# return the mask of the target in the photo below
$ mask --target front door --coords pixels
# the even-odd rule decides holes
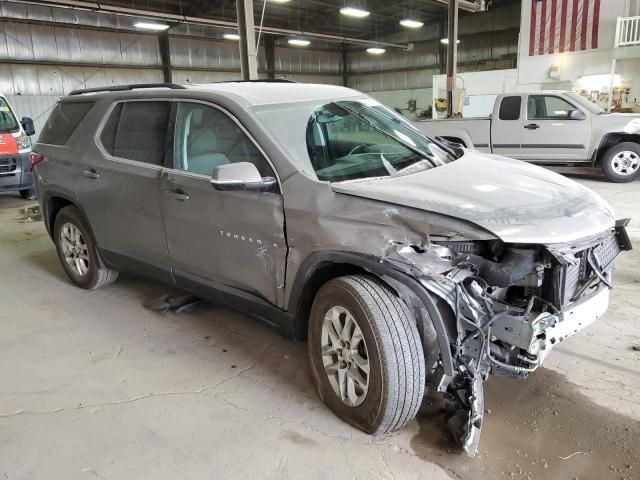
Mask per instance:
[[[549,163],[587,160],[587,154],[590,142],[590,127],[589,122],[586,118],[580,119],[571,119],[571,112],[578,108],[559,96],[550,94],[528,95],[526,116],[523,120],[522,131],[522,154],[519,158],[526,160]]]
[[[192,289],[197,285],[204,285],[234,293],[242,292],[277,305],[283,305],[284,277],[287,249],[284,234],[284,218],[283,201],[281,192],[229,191],[216,191],[210,184],[212,171],[218,166],[236,162],[252,162],[263,176],[277,177],[272,167],[240,124],[227,112],[212,105],[187,101],[178,103],[175,128],[173,170],[168,170],[163,177],[162,202],[169,253],[177,284]]]
[[[77,194],[103,255],[121,268],[150,266],[153,275],[161,275],[161,280],[171,280],[169,261],[159,201],[160,174],[164,167],[171,102],[155,101],[127,101],[115,104],[98,136],[98,145],[85,153],[80,165],[81,171],[77,185]]]

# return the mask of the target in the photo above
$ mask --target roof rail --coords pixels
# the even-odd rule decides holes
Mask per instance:
[[[299,83],[293,80],[283,79],[256,79],[252,80],[227,80],[216,82],[212,83]]]
[[[177,84],[169,83],[145,83],[141,84],[135,84],[121,85],[109,87],[102,87],[86,89],[77,89],[72,91],[67,95],[79,95],[87,93],[106,92],[112,92],[127,91],[137,89],[156,88],[185,89],[186,87]]]

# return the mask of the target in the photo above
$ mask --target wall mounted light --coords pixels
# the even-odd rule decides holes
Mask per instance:
[[[378,55],[384,54],[386,51],[384,48],[380,47],[371,47],[366,50],[369,54]]]

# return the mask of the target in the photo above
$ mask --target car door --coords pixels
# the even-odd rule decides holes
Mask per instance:
[[[522,158],[530,161],[551,162],[582,161],[587,159],[587,154],[590,141],[590,125],[587,118],[579,108],[560,96],[551,94],[537,94],[535,95],[528,95],[526,119],[523,123],[522,138]],[[580,115],[571,115],[576,109]]]
[[[177,105],[173,154],[173,170],[167,171],[162,180],[162,202],[167,242],[177,284],[193,290],[203,286],[236,293],[242,292],[277,305],[283,305],[284,277],[287,248],[284,235],[284,217],[283,200],[279,188],[272,192],[246,191],[218,191],[211,186],[211,175],[216,167],[237,162],[250,162],[256,166],[262,177],[278,177],[264,154],[242,126],[230,113],[215,105],[183,101]]]
[[[503,96],[495,106],[491,126],[491,143],[493,153],[520,159],[521,152],[521,134],[522,128],[521,124],[522,106],[522,95]]]
[[[95,138],[96,147],[87,151],[82,159],[80,179],[76,185],[79,202],[88,218],[100,249],[107,260],[123,268],[134,267],[150,268],[152,273],[162,280],[171,280],[170,267],[159,200],[160,184],[160,174],[165,165],[168,126],[172,102],[136,100],[116,103],[111,106]]]

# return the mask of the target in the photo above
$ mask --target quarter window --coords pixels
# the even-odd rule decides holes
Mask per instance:
[[[166,151],[169,114],[171,106],[169,102],[153,101],[132,101],[117,104],[104,127],[101,134],[101,142],[106,151],[116,157],[157,165],[163,165]]]
[[[48,119],[38,138],[38,142],[53,145],[65,145],[82,120],[93,106],[95,102],[84,101],[80,102],[63,101],[58,103],[50,114]]]
[[[244,132],[228,115],[216,108],[202,104],[196,103],[180,102],[178,109],[176,123],[174,149],[174,156],[175,168],[203,175],[211,175],[216,167],[232,163],[247,162],[254,164],[263,177],[271,177],[275,176],[266,159]]]
[[[569,119],[571,111],[575,109],[573,105],[559,97],[548,95],[531,95],[528,99],[528,120],[559,119]]]
[[[499,120],[517,120],[520,118],[521,102],[521,96],[511,96],[503,98],[500,105],[499,116]]]

